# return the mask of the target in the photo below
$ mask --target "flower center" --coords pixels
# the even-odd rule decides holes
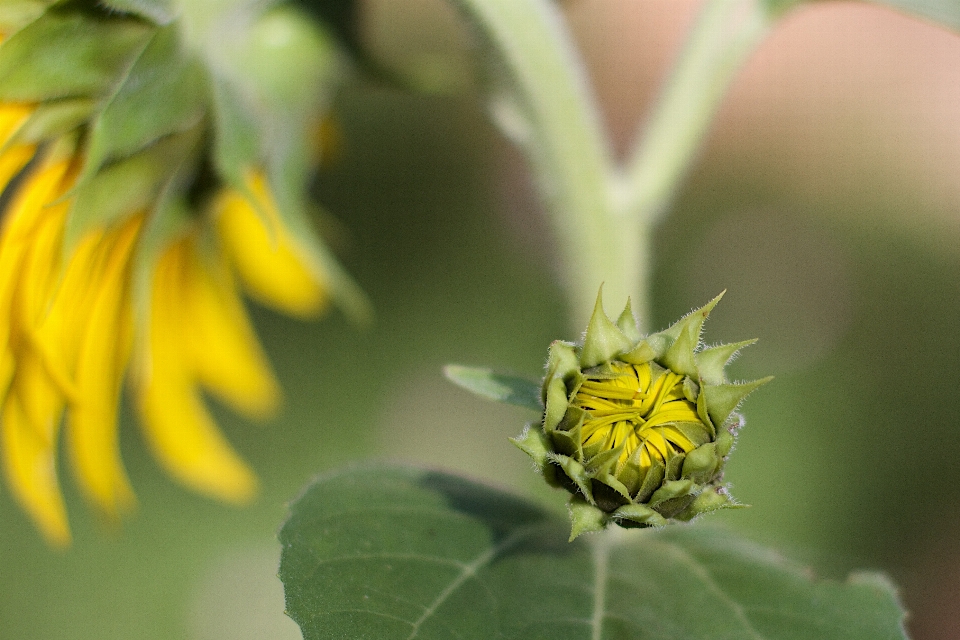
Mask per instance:
[[[673,455],[690,452],[695,446],[678,425],[685,423],[702,423],[697,413],[695,404],[687,399],[683,387],[684,376],[662,368],[655,364],[630,365],[612,362],[602,374],[586,377],[571,403],[587,412],[582,428],[582,442],[587,458],[606,450],[622,448],[619,458],[620,467],[633,457],[642,469],[650,468],[654,459],[664,464]]]

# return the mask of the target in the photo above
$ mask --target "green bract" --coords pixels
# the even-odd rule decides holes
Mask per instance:
[[[601,530],[611,522],[628,527],[660,526],[673,521],[686,521],[706,512],[737,506],[722,484],[723,467],[743,420],[735,410],[744,397],[771,378],[731,384],[723,369],[739,349],[755,341],[700,348],[700,334],[704,320],[723,294],[703,307],[692,312],[666,330],[642,338],[628,303],[615,323],[604,312],[600,294],[581,345],[558,341],[552,343],[541,393],[545,408],[540,429],[530,426],[513,442],[532,458],[548,483],[570,491],[571,540],[584,532]]]

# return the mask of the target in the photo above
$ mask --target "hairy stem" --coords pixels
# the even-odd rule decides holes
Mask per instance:
[[[769,30],[771,18],[762,0],[707,0],[689,36],[684,49],[667,83],[651,118],[638,134],[634,150],[621,174],[623,198],[621,204],[627,216],[639,216],[647,226],[654,224],[663,216],[708,132],[717,110],[732,81],[746,59]]]
[[[725,91],[743,61],[769,28],[770,16],[762,0],[707,0],[661,99],[625,166],[619,166],[614,160],[583,65],[558,8],[553,0],[455,0],[488,43],[494,61],[505,73],[493,76],[507,80],[494,89],[490,110],[503,129],[526,151],[543,197],[560,253],[561,272],[569,303],[571,328],[578,330],[586,325],[599,286],[603,283],[605,297],[618,307],[629,297],[642,329],[649,329],[649,301],[652,228],[668,207],[707,130]]]

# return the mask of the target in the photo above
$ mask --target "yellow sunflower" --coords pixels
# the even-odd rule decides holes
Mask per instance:
[[[256,492],[256,478],[223,438],[205,407],[201,393],[208,390],[245,415],[268,416],[277,406],[279,391],[244,309],[239,289],[242,285],[259,301],[305,318],[322,312],[326,299],[325,284],[305,264],[298,245],[280,220],[264,175],[250,171],[245,192],[222,188],[198,214],[186,218],[167,238],[150,264],[147,302],[139,310],[134,289],[134,261],[152,214],[133,210],[110,224],[92,227],[66,252],[64,239],[74,188],[83,164],[82,145],[67,136],[41,146],[17,143],[14,134],[33,113],[29,104],[0,106],[0,188],[5,203],[0,241],[0,456],[10,490],[49,541],[57,546],[68,543],[70,535],[56,468],[61,429],[76,481],[93,504],[114,519],[135,502],[119,453],[117,411],[123,380],[128,378],[145,436],[159,461],[176,479],[205,494],[233,502],[248,501]]]
[[[71,537],[58,477],[58,453],[62,445],[77,483],[89,502],[115,521],[136,502],[118,448],[118,406],[125,382],[146,440],[160,464],[183,484],[214,498],[239,503],[254,497],[258,480],[221,435],[203,400],[207,392],[247,416],[263,419],[277,408],[280,392],[247,315],[241,294],[300,319],[319,316],[332,298],[355,320],[368,317],[367,300],[311,230],[305,193],[322,156],[314,141],[343,73],[339,49],[309,14],[288,5],[236,3],[186,5],[176,14],[154,4],[98,3],[32,3],[0,17],[0,461],[10,491],[51,544],[65,545]]]

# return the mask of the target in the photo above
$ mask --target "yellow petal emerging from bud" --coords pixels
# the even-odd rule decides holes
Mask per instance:
[[[587,377],[575,395],[572,405],[585,410],[587,415],[582,427],[583,449],[596,449],[598,453],[603,450],[620,449],[619,463],[621,467],[632,457],[638,457],[640,469],[650,469],[652,459],[664,463],[674,455],[691,451],[696,445],[675,426],[684,422],[700,423],[695,405],[684,397],[682,385],[684,377],[657,367],[659,375],[654,376],[650,363],[631,365],[617,363],[610,366],[610,371],[615,377]]]

